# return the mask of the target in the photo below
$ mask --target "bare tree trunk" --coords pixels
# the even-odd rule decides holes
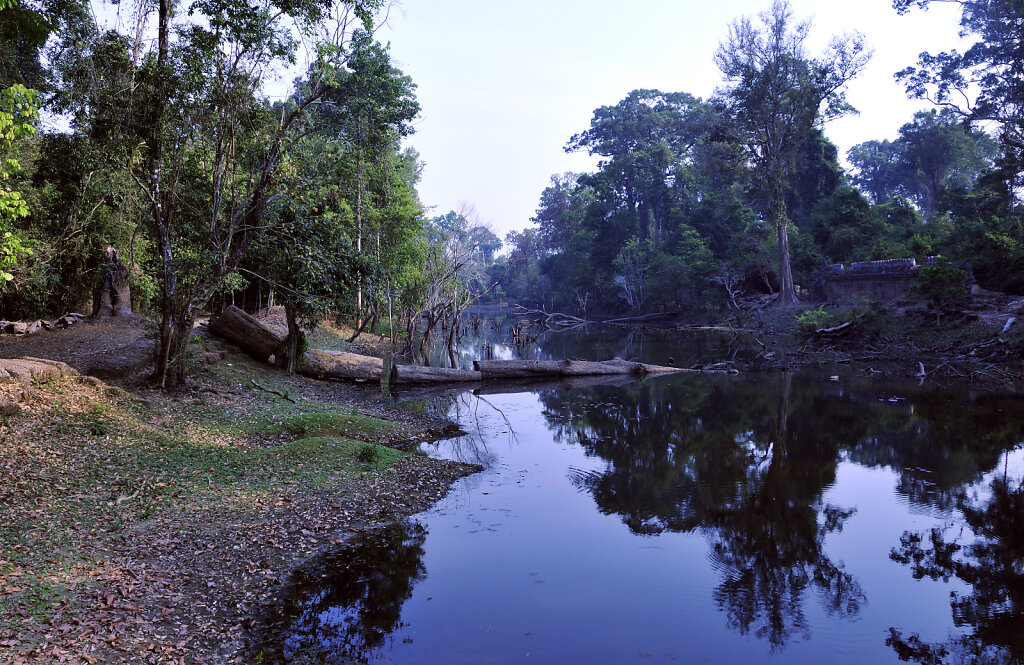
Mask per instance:
[[[288,335],[286,339],[286,353],[285,370],[291,374],[295,374],[297,362],[299,355],[299,346],[301,331],[298,325],[295,314],[294,309],[290,306],[286,304],[285,308],[288,331]]]
[[[779,278],[780,282],[778,298],[776,302],[778,306],[785,307],[798,303],[791,269],[788,230],[788,218],[785,201],[781,174],[773,176],[771,203],[771,213],[777,227],[779,260]]]
[[[389,335],[392,348],[395,346],[396,342],[395,330],[393,318],[393,295],[390,280],[387,284],[388,313],[389,315]]]
[[[162,270],[161,321],[157,351],[155,378],[162,389],[176,386],[184,376],[183,370],[172,374],[171,365],[175,350],[180,347],[181,327],[176,299],[177,276],[174,265],[169,225],[162,203],[163,193],[161,189],[162,167],[162,138],[166,105],[165,85],[167,60],[169,51],[170,0],[159,0],[158,37],[158,48],[156,68],[156,80],[150,100],[150,131],[148,148],[149,156],[149,179],[148,188],[157,248],[161,258]]]

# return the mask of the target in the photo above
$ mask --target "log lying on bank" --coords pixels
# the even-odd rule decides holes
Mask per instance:
[[[322,379],[334,379],[351,380],[363,382],[380,382],[383,376],[383,359],[340,351],[332,351],[312,349],[307,351],[302,360],[297,365],[296,370],[299,374],[313,378]]]
[[[620,358],[607,361],[578,361],[574,360],[552,361],[517,360],[484,360],[474,361],[474,368],[479,371],[484,379],[505,378],[549,377],[554,376],[633,375],[639,376],[681,372],[695,372],[700,371],[628,361]]]
[[[683,315],[679,312],[665,312],[661,313],[656,313],[627,317],[622,317],[600,321],[604,324],[625,324],[623,325],[655,323],[670,324],[678,320]]]
[[[389,375],[389,385],[403,385],[423,383],[438,383],[479,381],[484,378],[480,371],[421,366],[417,365],[402,365],[394,364]]]
[[[855,326],[856,321],[850,321],[833,327],[816,329],[814,332],[815,335],[821,337],[836,337],[841,336],[852,330]]]
[[[284,341],[284,338],[267,328],[254,317],[233,305],[228,307],[219,315],[210,321],[209,328],[211,332],[224,338],[240,347],[256,359],[265,362]]]
[[[409,365],[393,365],[389,375],[390,385],[431,384],[506,379],[571,377],[615,375],[645,376],[679,372],[698,373],[724,373],[717,370],[687,369],[647,364],[616,358],[608,361],[582,361],[480,360],[474,362],[474,370],[467,370]],[[383,361],[379,358],[339,351],[313,350],[307,351],[295,369],[298,373],[311,378],[380,382],[384,374]],[[283,338],[237,307],[231,306],[210,322],[210,331],[237,345],[259,360],[266,361],[284,342]]]

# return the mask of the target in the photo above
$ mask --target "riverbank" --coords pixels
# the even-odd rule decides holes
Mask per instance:
[[[113,387],[91,378],[69,377],[29,385],[5,384],[0,388],[11,412],[0,424],[0,618],[0,663],[239,663],[266,606],[273,603],[292,571],[313,555],[341,546],[359,530],[421,512],[445,494],[452,481],[478,468],[404,452],[417,443],[456,434],[452,424],[426,414],[401,410],[379,398],[379,388],[320,382],[290,376],[236,353],[217,353],[217,361],[196,368],[194,387],[184,394],[168,395],[142,388]]]
[[[805,304],[787,311],[768,307],[743,312],[741,317],[749,325],[743,332],[758,348],[743,364],[745,369],[781,369],[854,367],[869,373],[943,381],[967,381],[995,388],[1021,389],[1024,385],[1024,325],[1016,319],[1024,319],[1024,300],[1000,294],[986,294],[974,297],[956,310],[937,314],[935,310],[919,300],[813,305]]]

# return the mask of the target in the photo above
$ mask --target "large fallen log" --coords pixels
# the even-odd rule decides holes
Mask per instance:
[[[219,315],[210,321],[209,328],[211,332],[224,338],[240,347],[256,359],[262,361],[266,361],[284,341],[283,337],[265,327],[254,317],[233,305],[228,307]]]
[[[856,324],[855,320],[847,322],[833,327],[816,329],[814,332],[815,335],[821,337],[838,337],[848,332],[854,328]]]
[[[581,376],[629,374],[641,376],[651,374],[658,374],[680,372],[698,372],[693,370],[627,361],[619,358],[607,361],[580,361],[574,360],[552,361],[518,360],[484,360],[474,361],[474,367],[485,379],[502,378],[518,378],[552,376]]]
[[[681,316],[681,312],[665,312],[661,313],[655,313],[626,317],[622,317],[600,321],[603,324],[624,324],[626,325],[652,323],[675,323]]]
[[[380,382],[383,376],[383,359],[340,351],[332,351],[312,349],[307,351],[302,360],[297,365],[296,369],[297,373],[317,379],[342,379],[359,381]]]
[[[394,364],[389,375],[389,385],[402,385],[422,383],[438,383],[476,381],[482,380],[483,376],[479,371],[411,365],[404,365]]]

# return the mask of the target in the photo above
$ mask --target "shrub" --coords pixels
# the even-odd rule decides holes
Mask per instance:
[[[363,444],[359,449],[357,456],[357,460],[365,464],[372,464],[378,457],[379,453],[375,445],[369,444]]]
[[[943,310],[949,309],[967,299],[967,283],[968,275],[965,271],[953,265],[945,258],[939,257],[935,263],[923,267],[919,270],[916,284],[911,287],[911,291],[920,295],[925,298],[935,307],[937,320]]]
[[[817,308],[812,310],[807,310],[795,316],[797,324],[797,332],[803,336],[809,336],[814,333],[817,329],[830,327],[835,325],[835,317],[830,313],[825,310],[822,305]]]

